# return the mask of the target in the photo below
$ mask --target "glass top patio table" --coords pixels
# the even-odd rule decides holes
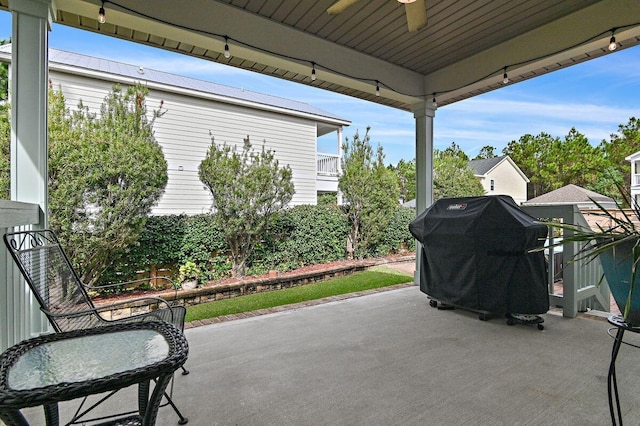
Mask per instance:
[[[133,384],[146,384],[140,388],[145,402],[148,398],[149,380],[159,378],[156,389],[169,379],[173,372],[185,362],[188,354],[188,346],[182,333],[173,325],[162,322],[136,322],[42,336],[22,342],[5,351],[0,357],[0,418],[9,423],[26,424],[17,410],[31,406],[44,405],[48,424],[57,424],[57,402],[124,388]],[[147,406],[139,407],[141,418],[149,414],[155,419],[156,404],[163,394],[155,391]],[[146,413],[150,407],[152,412]],[[51,416],[56,418],[50,421]]]

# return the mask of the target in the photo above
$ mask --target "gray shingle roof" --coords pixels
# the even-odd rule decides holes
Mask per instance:
[[[275,107],[325,118],[332,120],[338,120],[349,126],[350,121],[329,112],[306,103],[265,94],[254,92],[210,82],[145,68],[143,74],[139,73],[140,67],[100,58],[49,48],[49,61],[51,66],[56,64],[94,71],[172,86],[177,88],[188,89],[208,94]],[[10,61],[11,44],[0,45],[0,60]]]
[[[613,199],[607,196],[586,189],[573,184],[569,184],[556,190],[547,193],[529,200],[522,204],[555,204],[562,203],[566,204],[579,203],[590,203],[592,199],[600,203],[616,203]]]
[[[504,159],[507,156],[502,156],[486,159],[473,160],[469,161],[468,166],[472,171],[475,175],[484,175],[487,173]]]

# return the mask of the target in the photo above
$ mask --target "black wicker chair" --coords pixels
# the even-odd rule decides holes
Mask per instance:
[[[97,327],[117,323],[141,321],[162,321],[170,323],[183,330],[186,311],[184,306],[171,305],[166,300],[156,297],[145,297],[98,307],[94,304],[88,292],[124,286],[150,280],[144,279],[93,287],[84,284],[70,262],[54,232],[50,230],[33,230],[4,234],[4,242],[40,305],[41,311],[45,314],[55,331],[59,332]],[[132,302],[151,308],[143,313],[116,319],[107,319],[102,316],[102,312],[111,311]],[[173,402],[169,394],[165,393],[166,400],[179,417],[179,424],[186,424],[189,420],[182,415]],[[159,277],[155,279],[163,279],[173,283],[167,277]],[[183,375],[189,372],[182,366]]]

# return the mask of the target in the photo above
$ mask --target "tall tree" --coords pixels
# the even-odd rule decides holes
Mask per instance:
[[[627,124],[623,124],[619,125],[617,133],[611,134],[609,141],[601,141],[600,148],[604,154],[607,165],[612,171],[609,175],[609,179],[613,179],[613,176],[622,176],[622,180],[617,182],[622,185],[627,194],[630,192],[631,170],[629,163],[624,159],[628,156],[636,152],[640,151],[640,119],[631,116]],[[616,198],[620,198],[618,191],[614,191],[613,194],[606,194]]]
[[[468,167],[469,158],[461,149],[455,142],[443,151],[437,150],[434,151],[433,181],[434,201],[443,198],[452,197],[475,196],[484,195],[484,190],[479,181]]]
[[[573,184],[587,188],[591,188],[602,174],[602,170],[606,167],[602,153],[600,149],[591,145],[585,135],[572,128],[561,143],[556,143],[551,153],[552,157],[556,160],[554,174],[556,180],[553,185],[558,188],[569,184]]]
[[[231,252],[232,262],[232,273],[235,278],[246,275],[247,260],[279,211],[286,207],[291,200],[295,191],[292,179],[292,172],[289,166],[281,167],[272,150],[266,150],[264,146],[258,151],[254,150],[247,135],[241,151],[235,146],[217,145],[212,136],[210,148],[205,158],[199,165],[199,178],[210,190],[214,200],[215,218],[223,230],[224,238]]]
[[[569,184],[573,184],[594,190],[597,186],[601,188],[609,186],[602,178],[602,171],[609,167],[602,154],[602,148],[592,146],[586,137],[573,127],[566,136],[562,139],[541,132],[538,136],[524,135],[517,141],[510,142],[503,152],[509,155],[531,180],[530,196],[535,197]]]
[[[407,161],[400,159],[396,166],[390,165],[386,168],[395,173],[398,181],[398,185],[400,193],[400,198],[401,202],[404,202],[415,199],[416,195],[416,163],[415,159]]]
[[[352,140],[347,139],[343,146],[342,167],[342,174],[339,178],[339,189],[344,195],[345,207],[351,226],[348,253],[350,257],[363,258],[369,245],[375,244],[376,240],[381,234],[380,230],[388,225],[399,200],[399,192],[397,179],[393,172],[386,168],[383,163],[384,155],[382,147],[378,146],[375,154],[370,142],[369,126],[362,139],[357,131]]]
[[[98,116],[80,103],[77,110],[71,112],[66,108],[63,93],[49,89],[49,215],[50,225],[59,235],[74,262],[82,272],[82,280],[88,283],[95,283],[112,258],[137,239],[143,228],[150,210],[163,193],[167,180],[167,166],[161,147],[157,144],[153,135],[153,122],[162,114],[159,110],[151,113],[152,119],[148,119],[146,104],[147,88],[139,84],[123,90],[116,85],[104,100]]]
[[[530,180],[530,196],[535,197],[543,194],[553,189],[553,184],[547,180],[552,174],[553,167],[551,165],[555,160],[551,154],[553,146],[560,141],[545,132],[535,136],[528,134],[521,136],[518,141],[511,141],[503,150],[503,154],[509,155],[512,159]]]
[[[495,153],[496,148],[492,146],[488,145],[484,146],[474,158],[474,160],[487,159],[498,157]]]

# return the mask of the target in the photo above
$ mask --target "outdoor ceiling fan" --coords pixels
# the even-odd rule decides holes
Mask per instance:
[[[411,32],[417,31],[426,26],[427,24],[427,15],[426,11],[425,0],[396,0],[399,2],[405,4],[405,10],[407,19],[408,29]],[[348,8],[356,4],[359,0],[339,0],[327,9],[328,15],[336,15],[341,13]]]

